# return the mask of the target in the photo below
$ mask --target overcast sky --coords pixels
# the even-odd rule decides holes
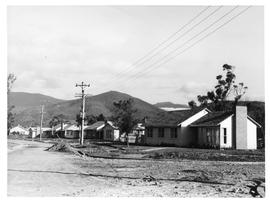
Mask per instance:
[[[91,85],[86,92],[94,95],[111,90],[123,92],[152,103],[163,101],[171,101],[177,103],[185,103],[215,86],[215,76],[222,73],[222,65],[226,63],[235,66],[235,71],[237,82],[244,82],[249,88],[246,95],[246,99],[264,100],[264,74],[263,7],[252,7],[247,10],[227,24],[197,43],[202,38],[235,16],[246,8],[241,6],[236,8],[227,6],[220,8],[216,6],[208,8],[204,7],[170,6],[166,7],[144,6],[106,7],[86,6],[78,7],[58,6],[16,7],[8,7],[8,73],[14,73],[17,77],[13,91],[40,93],[63,99],[74,99],[74,94],[80,92],[80,88],[75,88],[75,84],[83,81]],[[186,24],[187,25],[157,49],[140,63],[135,62],[144,56]],[[189,24],[187,23],[202,11],[201,15]],[[175,57],[166,62],[168,53],[170,58]],[[177,48],[177,52],[171,52]],[[221,18],[219,22],[214,22]]]

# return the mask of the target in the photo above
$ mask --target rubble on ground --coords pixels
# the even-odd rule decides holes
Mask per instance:
[[[47,149],[46,150],[46,151],[50,151],[65,152],[70,153],[81,156],[85,154],[84,153],[80,151],[79,151],[72,147],[69,143],[65,142],[62,141],[62,142],[55,143],[55,144]]]

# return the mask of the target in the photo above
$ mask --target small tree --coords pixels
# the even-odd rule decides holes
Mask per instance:
[[[133,99],[129,99],[127,100],[120,100],[119,102],[115,102],[113,103],[114,107],[113,110],[113,114],[112,118],[115,124],[119,129],[120,130],[120,134],[123,133],[125,133],[126,137],[127,146],[129,146],[128,135],[132,130],[137,123],[137,119],[136,121],[134,114],[138,110],[134,109],[134,103]]]
[[[8,106],[7,113],[7,133],[9,136],[9,132],[12,127],[13,127],[14,123],[14,119],[15,119],[14,115],[12,111],[15,107],[15,106],[11,105],[13,106]],[[10,73],[7,78],[7,94],[8,98],[11,91],[13,85],[16,79],[16,76],[12,73]]]
[[[97,121],[106,121],[106,118],[102,113],[100,114],[96,117]]]
[[[59,116],[55,116],[50,120],[49,124],[52,129],[52,136],[54,136],[54,134],[55,126],[61,123],[62,123],[63,120],[61,115],[57,115]]]
[[[189,107],[192,109],[196,108],[197,106],[196,102],[193,100],[192,100],[188,102]]]
[[[99,121],[97,117],[93,115],[86,115],[84,120],[86,125],[90,125],[98,121]],[[82,118],[80,114],[77,114],[76,117],[77,126],[81,126]]]

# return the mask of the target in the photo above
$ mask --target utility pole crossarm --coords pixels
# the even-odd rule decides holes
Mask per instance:
[[[90,84],[84,84],[84,82],[80,83],[82,84],[76,84],[75,87],[82,87],[80,88],[84,89],[84,87],[90,87]]]

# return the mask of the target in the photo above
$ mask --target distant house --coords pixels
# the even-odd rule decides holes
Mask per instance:
[[[104,133],[103,129],[105,125],[105,121],[99,121],[95,123],[85,127],[84,130],[84,135],[86,139],[103,139],[104,135]]]
[[[37,133],[38,129],[37,127],[30,127],[28,128],[29,134],[29,135],[31,138],[35,138],[36,137],[38,132]]]
[[[129,132],[128,139],[129,143],[145,143],[144,136],[145,138],[145,127],[144,123],[139,123],[135,125],[132,130],[130,134]],[[120,135],[120,139],[122,142],[126,142],[126,137],[125,133],[124,133]]]
[[[42,130],[42,137],[45,138],[52,137],[52,129],[48,127],[43,127]],[[39,131],[38,134],[40,133]]]
[[[69,124],[71,125],[66,125],[64,128],[64,137],[67,138],[72,138],[76,139],[79,138],[80,132],[80,128],[75,124]]]
[[[86,126],[84,130],[84,134],[86,139],[97,139],[104,140],[115,141],[119,139],[119,130],[115,127],[111,121],[99,121],[89,126]]]
[[[206,108],[199,111],[187,110],[177,112],[173,112],[176,120],[171,120],[164,123],[162,121],[158,122],[151,122],[146,125],[146,144],[154,145],[167,144],[185,147],[201,147],[216,148],[253,149],[257,149],[257,128],[262,126],[247,115],[247,106],[237,106],[235,112],[212,112]]]
[[[145,131],[145,127],[144,123],[138,123],[133,129],[133,134],[134,134],[136,138],[135,142],[138,143],[144,143]]]
[[[35,138],[40,136],[40,127],[38,126],[36,127],[30,127],[28,128],[29,134],[29,135],[31,138]],[[47,137],[47,138],[52,136],[52,132],[51,128],[47,127],[43,127],[42,130],[42,136],[43,138]]]
[[[103,139],[109,141],[118,141],[120,137],[120,133],[117,127],[116,127],[111,123],[113,122],[106,122],[104,128],[103,126],[103,131],[104,135]]]
[[[10,134],[16,135],[14,134],[21,135],[29,135],[29,131],[27,129],[20,125],[18,125],[10,129]]]
[[[54,127],[54,136],[59,137],[65,137],[65,128],[71,125],[67,123],[62,123],[57,125]]]

